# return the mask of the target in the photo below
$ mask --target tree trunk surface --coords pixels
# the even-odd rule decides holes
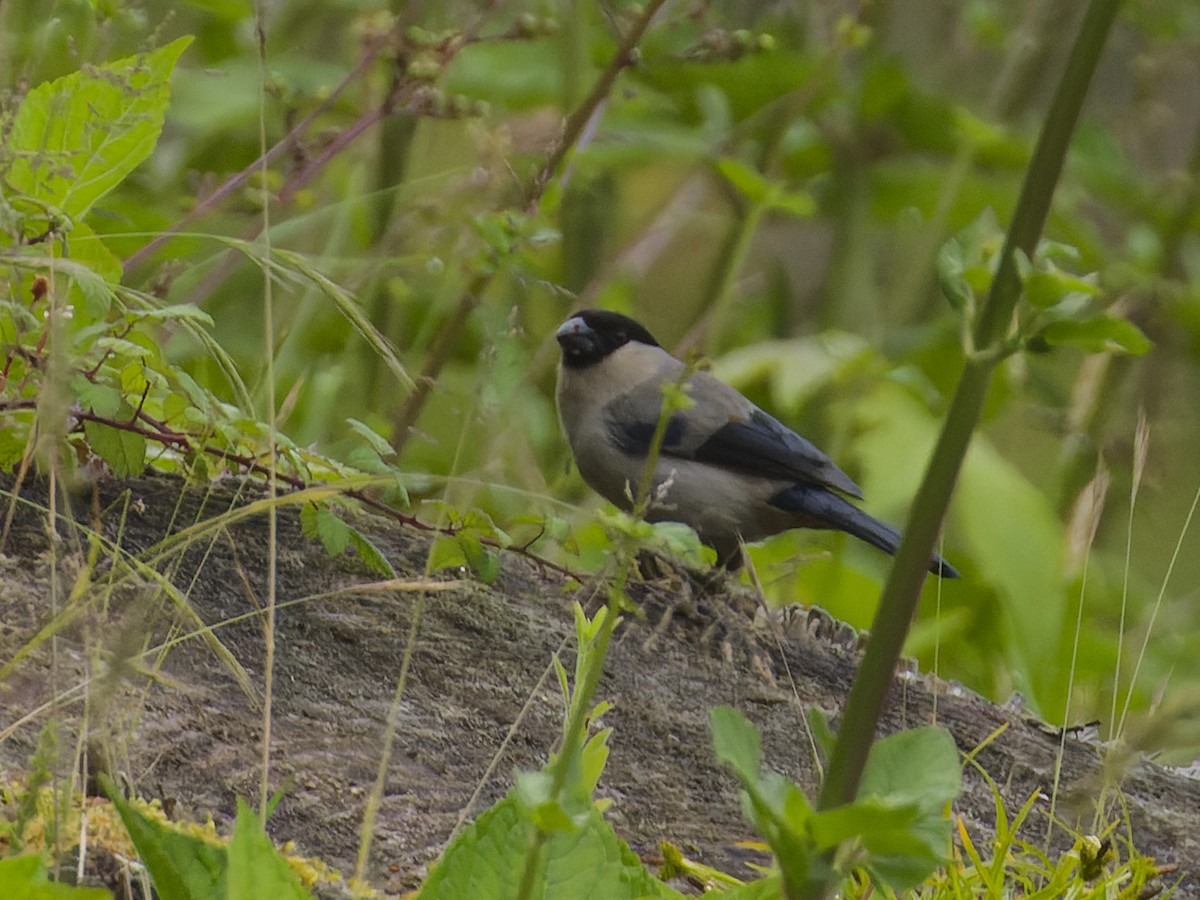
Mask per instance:
[[[121,774],[145,797],[162,797],[176,818],[202,820],[210,813],[227,834],[238,797],[257,799],[260,775],[268,530],[265,516],[226,516],[263,496],[256,484],[222,483],[206,491],[157,476],[104,482],[55,497],[53,530],[46,481],[27,481],[14,502],[10,476],[0,480],[12,527],[0,552],[0,666],[15,661],[0,693],[0,774],[26,770],[42,729],[54,726],[68,767],[85,720],[90,764]],[[379,580],[352,554],[333,558],[301,533],[299,509],[279,507],[271,786],[285,792],[267,827],[271,835],[350,874],[354,866],[364,805],[379,768],[388,714],[407,652],[411,658],[371,854],[370,881],[389,893],[417,886],[455,828],[507,793],[514,771],[543,765],[561,733],[564,706],[550,662],[557,652],[571,670],[574,600],[593,609],[604,591],[518,553],[504,553],[495,583],[486,586],[466,573],[434,573],[432,580],[456,583],[438,592],[371,588]],[[766,617],[751,594],[735,585],[703,589],[676,576],[631,587],[642,614],[628,616],[615,637],[598,697],[615,703],[602,722],[615,730],[600,792],[613,801],[606,814],[618,833],[651,865],[662,840],[741,879],[763,860],[737,843],[755,837],[742,816],[735,781],[714,761],[707,714],[720,703],[738,708],[762,730],[765,761],[814,795],[819,780],[805,709],[814,705],[836,721],[856,667],[860,635],[814,608]],[[1200,897],[1200,781],[1136,757],[1115,768],[1096,743],[1078,740],[954,684],[912,672],[898,676],[887,705],[885,731],[938,722],[978,764],[964,766],[964,790],[954,809],[983,853],[995,827],[994,783],[1010,816],[1037,795],[1022,837],[1057,854],[1070,848],[1067,832],[1048,826],[1058,751],[1063,751],[1054,810],[1056,819],[1087,834],[1115,821],[1118,853],[1125,837],[1161,864],[1178,864],[1179,897]],[[358,514],[352,521],[386,555],[401,580],[423,582],[430,533]],[[1107,784],[1107,818],[1094,825],[1098,797]]]

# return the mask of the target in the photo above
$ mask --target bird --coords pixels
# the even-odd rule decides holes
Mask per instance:
[[[642,324],[622,313],[601,309],[585,309],[571,314],[555,332],[561,351],[557,377],[556,400],[560,422],[581,476],[592,489],[616,506],[631,512],[662,411],[664,385],[681,384],[691,403],[671,414],[665,425],[645,518],[650,522],[675,521],[692,527],[702,542],[715,550],[719,566],[735,571],[741,564],[741,542],[751,543],[794,528],[841,530],[892,555],[900,544],[900,532],[853,505],[847,498],[862,499],[861,489],[826,454],[709,372],[694,370],[665,350]],[[959,577],[955,568],[935,553],[928,569],[946,579]]]

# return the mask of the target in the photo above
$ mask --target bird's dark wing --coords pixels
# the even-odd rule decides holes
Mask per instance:
[[[858,498],[862,496],[859,487],[819,449],[760,409],[754,408],[747,419],[731,419],[711,434],[691,455],[693,459],[767,478],[817,484],[831,487]]]
[[[693,460],[768,479],[823,485],[861,499],[861,489],[820,450],[746,399],[734,389],[703,372],[690,379],[689,394],[695,405],[669,419],[661,451],[662,455]],[[643,456],[648,452],[661,410],[661,381],[637,388],[613,402],[608,418],[610,433],[620,448],[630,454]]]

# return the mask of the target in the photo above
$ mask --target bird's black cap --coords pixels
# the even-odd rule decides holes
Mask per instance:
[[[562,349],[564,365],[570,368],[583,368],[599,362],[616,350],[630,342],[637,342],[652,346],[659,346],[658,342],[640,323],[625,315],[607,310],[587,309],[575,313],[560,326],[555,335]]]

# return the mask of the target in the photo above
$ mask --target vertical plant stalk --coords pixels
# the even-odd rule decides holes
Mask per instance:
[[[273,281],[269,273],[264,272],[264,343],[267,388],[268,460],[268,520],[267,603],[264,637],[265,651],[264,668],[263,723],[259,801],[259,819],[265,826],[270,794],[270,779],[273,683],[275,652],[277,586],[277,548],[276,405],[274,373]],[[260,4],[256,4],[255,15],[258,60],[260,68],[259,115],[260,166],[264,186],[269,183],[269,162],[267,154],[266,119],[266,86],[268,79],[266,56],[265,11]],[[270,218],[270,196],[264,201],[262,213],[262,232],[266,258],[271,257]]]
[[[1022,288],[1016,257],[1017,251],[1031,257],[1042,232],[1075,124],[1120,0],[1092,0],[1085,14],[1031,160],[990,291],[970,335],[971,346],[942,431],[914,502],[908,525],[884,589],[863,660],[847,701],[837,739],[818,803],[822,810],[850,802],[855,799],[865,763],[907,632],[915,612],[919,594],[956,478],[980,415],[995,365],[1009,352],[1008,332]]]
[[[619,551],[616,575],[609,589],[606,616],[586,653],[586,665],[576,684],[572,694],[560,752],[552,772],[551,797],[559,798],[566,786],[574,758],[582,752],[585,743],[588,719],[602,675],[611,639],[620,621],[620,613],[628,602],[626,587],[636,547],[627,535]],[[651,439],[631,514],[634,519],[643,520],[652,501],[654,476],[669,422],[675,413],[687,405],[684,386],[695,370],[688,365],[676,382],[664,384],[662,408]],[[550,834],[540,828],[532,832],[516,899],[525,900],[535,895],[536,878],[541,866],[541,856]],[[577,652],[584,655],[586,649],[581,645]]]

